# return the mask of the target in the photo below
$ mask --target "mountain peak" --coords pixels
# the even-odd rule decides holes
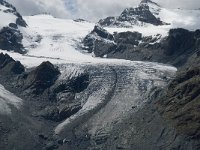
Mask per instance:
[[[161,8],[158,4],[150,0],[142,0],[138,7],[132,8],[128,8],[123,11],[120,16],[116,17],[108,17],[105,19],[101,19],[98,23],[102,26],[116,26],[131,27],[134,25],[140,26],[144,26],[146,24],[151,24],[157,26],[161,25],[165,25],[168,23],[166,23],[161,20],[160,21],[159,15]]]
[[[143,5],[145,5],[152,4],[157,6],[160,7],[160,5],[150,0],[143,0],[140,2],[140,6]]]
[[[142,0],[141,3],[146,3],[151,2],[151,0]]]

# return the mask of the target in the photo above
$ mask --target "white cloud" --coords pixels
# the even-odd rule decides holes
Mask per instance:
[[[152,0],[162,5],[163,6],[170,8],[182,8],[191,9],[195,9],[200,8],[200,1],[198,0],[163,0],[165,1],[161,0]]]
[[[65,4],[62,0],[6,0],[9,2],[13,4],[18,10],[22,15],[34,15],[40,13],[51,13],[53,16],[63,18],[70,17],[70,14],[68,10],[66,9]]]
[[[141,0],[126,0],[120,1],[122,0],[94,0],[77,0],[78,11],[77,13],[78,15],[83,17],[84,18],[89,18],[94,19],[98,18],[106,17],[110,15],[119,15],[124,9],[128,7],[132,7],[136,6],[139,2]]]
[[[106,16],[119,15],[122,11],[122,10],[128,7],[133,7],[138,5],[141,0],[7,0],[10,2],[24,15],[30,15],[45,12],[51,13],[52,15],[56,17],[67,18],[84,18],[90,20],[97,20],[101,18],[108,17]],[[164,0],[166,1],[160,0],[153,0],[156,2],[165,7],[186,8],[190,9],[193,8],[200,8],[200,1],[198,0]]]

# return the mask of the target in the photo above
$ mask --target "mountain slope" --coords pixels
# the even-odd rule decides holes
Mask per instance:
[[[188,66],[199,63],[199,57],[200,37],[199,30],[191,31],[184,29],[170,29],[180,23],[190,28],[196,28],[198,20],[192,21],[199,17],[197,11],[192,11],[193,18],[187,17],[189,10],[168,10],[149,0],[143,0],[137,9],[130,8],[124,11],[121,19],[125,18],[116,27],[110,26],[103,28],[95,24],[80,20],[70,20],[60,19],[47,15],[25,16],[24,20],[29,25],[25,28],[19,25],[13,30],[15,26],[7,27],[15,36],[15,31],[19,31],[22,37],[15,37],[20,41],[12,45],[21,44],[22,47],[17,47],[13,53],[13,47],[0,48],[0,96],[0,149],[7,150],[13,149],[40,150],[68,149],[73,150],[109,149],[146,150],[193,149],[197,150],[199,143],[198,139],[199,133],[193,134],[199,129],[198,100],[199,89],[198,85],[199,69],[184,70]],[[160,64],[160,62],[173,64],[183,69],[184,73],[175,77],[177,69],[168,65]],[[124,28],[126,18],[131,28]],[[15,22],[15,14],[11,13],[14,19],[8,22]],[[177,19],[181,15],[185,16],[185,24],[183,18]],[[10,39],[5,39],[4,43],[10,43]],[[110,59],[112,58],[124,58],[122,59]],[[159,62],[147,62],[147,60]],[[167,19],[168,15],[173,17]],[[94,56],[105,57],[98,58]],[[188,97],[184,98],[187,93]]]
[[[24,53],[25,51],[23,47],[22,42],[23,36],[19,29],[21,27],[26,27],[27,25],[25,21],[24,21],[22,17],[17,11],[15,7],[3,0],[1,0],[0,3],[0,18],[4,21],[1,21],[0,26],[0,49],[8,50],[11,51],[15,51],[20,53]]]

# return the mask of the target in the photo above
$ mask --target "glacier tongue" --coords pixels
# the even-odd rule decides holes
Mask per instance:
[[[152,92],[155,88],[161,88],[165,87],[167,83],[174,75],[176,71],[176,68],[155,63],[143,62],[133,62],[128,65],[89,65],[84,67],[89,71],[91,80],[89,86],[83,93],[79,93],[77,96],[80,100],[84,102],[81,110],[74,115],[64,121],[55,128],[55,133],[62,136],[66,136],[67,132],[74,128],[82,126],[83,128],[87,128],[89,134],[94,135],[100,130],[109,133],[112,129],[115,124],[120,122],[126,117],[130,115],[135,111],[142,107],[144,103],[150,100]]]

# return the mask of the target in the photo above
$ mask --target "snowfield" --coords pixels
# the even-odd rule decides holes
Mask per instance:
[[[89,32],[93,30],[95,24],[87,22],[76,22],[72,20],[68,20],[55,18],[49,15],[38,15],[34,16],[28,16],[24,17],[25,21],[27,22],[28,26],[27,28],[20,27],[20,31],[24,34],[23,44],[28,52],[26,55],[23,55],[10,52],[6,52],[15,59],[21,61],[24,66],[29,67],[33,67],[38,65],[44,61],[49,61],[54,64],[75,63],[84,64],[82,63],[89,64],[103,63],[106,64],[124,64],[130,63],[130,61],[111,59],[98,58],[94,58],[92,54],[85,53],[80,47],[80,42]],[[151,10],[156,16],[161,18],[164,22],[171,23],[171,25],[155,26],[150,24],[146,24],[143,26],[134,26],[131,28],[126,28],[108,27],[104,28],[111,33],[117,32],[136,31],[142,33],[143,36],[156,36],[159,34],[163,37],[167,36],[168,32],[171,28],[183,27],[187,29],[193,30],[200,26],[200,24],[198,21],[200,18],[200,11],[196,10],[192,10],[170,9],[161,8],[156,5],[151,4],[150,6]],[[0,52],[6,53],[4,51],[0,50]],[[4,20],[12,21],[8,19]]]

